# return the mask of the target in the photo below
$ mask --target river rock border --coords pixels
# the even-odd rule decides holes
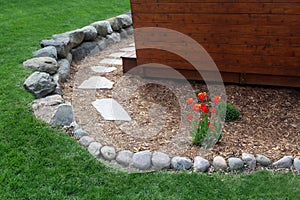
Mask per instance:
[[[199,156],[192,159],[178,156],[171,156],[161,152],[157,152],[143,151],[135,153],[128,150],[124,150],[117,152],[114,147],[101,144],[91,137],[76,123],[72,105],[62,98],[63,93],[59,84],[66,82],[70,79],[70,66],[72,62],[81,61],[84,57],[97,54],[107,47],[120,41],[128,36],[133,34],[132,20],[130,12],[104,21],[98,21],[79,29],[59,34],[53,35],[51,39],[43,40],[40,42],[42,48],[33,53],[33,58],[23,62],[23,66],[36,70],[25,80],[24,87],[32,93],[37,99],[32,102],[33,111],[36,117],[54,126],[62,126],[64,130],[71,135],[96,158],[111,163],[116,163],[127,169],[135,169],[143,171],[176,170],[176,171],[187,170],[192,170],[196,172],[207,172],[222,171],[226,172],[283,169],[299,173],[300,169],[300,159],[290,156],[286,156],[275,162],[263,155],[259,154],[255,155],[247,153],[243,153],[241,158],[233,157],[226,160],[222,156],[217,156],[211,161],[205,159]]]

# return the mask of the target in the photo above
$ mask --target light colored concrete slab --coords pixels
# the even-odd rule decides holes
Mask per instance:
[[[125,52],[115,52],[117,53],[113,53],[108,56],[114,58],[119,58],[127,53]]]
[[[86,80],[77,88],[82,89],[111,89],[113,87],[114,83],[114,82],[111,81],[104,77],[98,76],[94,76],[92,77],[91,77],[87,80]]]
[[[109,73],[114,71],[118,68],[115,67],[111,67],[99,66],[92,66],[91,68],[94,72],[99,73]]]
[[[132,47],[135,47],[135,43],[132,43],[128,46]]]
[[[122,65],[122,60],[120,59],[112,59],[106,58],[102,60],[101,59],[100,64],[115,65]]]
[[[123,48],[119,50],[121,51],[127,52],[134,51],[135,51],[135,47],[126,47],[128,48]]]
[[[106,98],[106,99],[97,100],[92,103],[92,104],[105,120],[116,121],[131,121],[131,119],[127,112],[124,109],[116,100],[110,98]]]

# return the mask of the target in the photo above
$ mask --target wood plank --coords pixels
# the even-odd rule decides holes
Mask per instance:
[[[242,25],[218,24],[214,25],[204,24],[192,24],[172,23],[165,23],[145,22],[138,20],[134,20],[134,28],[155,27],[159,27],[178,31],[185,34],[190,35],[196,35],[201,34],[216,36],[220,37],[224,36],[228,36],[237,37],[235,36],[244,37],[249,37],[264,36],[291,37],[295,37],[300,38],[300,26],[292,26],[284,24],[274,26],[258,25]]]
[[[257,64],[250,62],[252,60],[256,60],[253,58],[249,58],[249,65],[239,65],[236,63],[227,63],[215,61],[216,64],[219,70],[219,71],[224,72],[247,73],[265,74],[274,75],[296,76],[300,77],[300,73],[299,66],[290,66],[286,65],[282,66],[273,66],[267,65],[263,63],[261,64]],[[157,63],[166,65],[172,67],[176,69],[182,69],[195,70],[195,69],[190,63],[185,60],[181,59],[181,60],[158,59],[150,58],[144,58],[138,57],[137,62],[138,65],[152,63]],[[205,70],[209,70],[210,66],[208,63],[202,62],[198,63],[198,68],[201,69]]]
[[[134,7],[134,14],[139,13],[194,13],[209,14],[213,14],[217,13],[219,14],[224,13],[229,14],[227,13],[234,14],[243,14],[247,13],[252,14],[256,13],[257,14],[300,14],[300,4],[282,3],[230,3],[226,2],[218,3],[205,3],[201,2],[187,3],[161,3],[145,2],[143,3],[139,2],[137,3],[133,3],[131,7]]]
[[[143,22],[169,23],[172,22],[176,24],[216,24],[239,25],[281,25],[300,26],[300,15],[295,15],[263,14],[215,14],[211,15],[205,14],[194,14],[186,13],[184,14],[180,13],[172,14],[166,13],[162,14],[150,13],[134,13],[135,19],[138,19]]]

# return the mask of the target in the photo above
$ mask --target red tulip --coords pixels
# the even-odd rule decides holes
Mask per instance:
[[[214,103],[219,103],[221,101],[221,97],[219,96],[215,96],[213,99]]]
[[[193,102],[193,98],[188,98],[187,103],[188,104],[192,104]]]
[[[204,93],[199,93],[198,95],[198,99],[201,101],[205,100],[206,94],[206,92],[202,92]]]

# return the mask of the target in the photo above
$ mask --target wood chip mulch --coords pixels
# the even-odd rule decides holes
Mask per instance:
[[[291,155],[295,157],[300,157],[300,89],[292,88],[255,86],[226,85],[227,101],[235,105],[240,111],[241,115],[238,120],[226,123],[222,131],[223,136],[220,142],[214,146],[212,150],[206,151],[197,146],[192,145],[189,131],[180,129],[181,111],[175,92],[161,85],[151,84],[144,85],[133,92],[131,97],[122,101],[122,97],[118,96],[118,81],[122,79],[123,93],[126,89],[126,85],[132,85],[130,78],[124,78],[120,66],[116,72],[103,75],[109,79],[115,81],[116,85],[113,90],[104,90],[85,91],[77,89],[78,85],[92,75],[99,75],[90,71],[91,66],[99,65],[99,61],[111,53],[116,52],[122,47],[126,47],[134,40],[130,38],[96,56],[86,58],[81,62],[73,65],[72,80],[64,85],[65,99],[71,102],[74,107],[77,123],[93,137],[104,145],[112,145],[118,150],[128,149],[134,152],[145,150],[160,151],[173,155],[186,156],[190,158],[200,155],[211,160],[215,155],[220,155],[226,158],[233,156],[240,157],[243,152],[255,154],[263,154],[271,159],[276,160],[286,155]],[[90,104],[97,99],[115,97],[132,118],[132,122],[123,122],[105,121],[96,110]],[[196,92],[207,91],[206,86],[199,82],[190,82]]]

